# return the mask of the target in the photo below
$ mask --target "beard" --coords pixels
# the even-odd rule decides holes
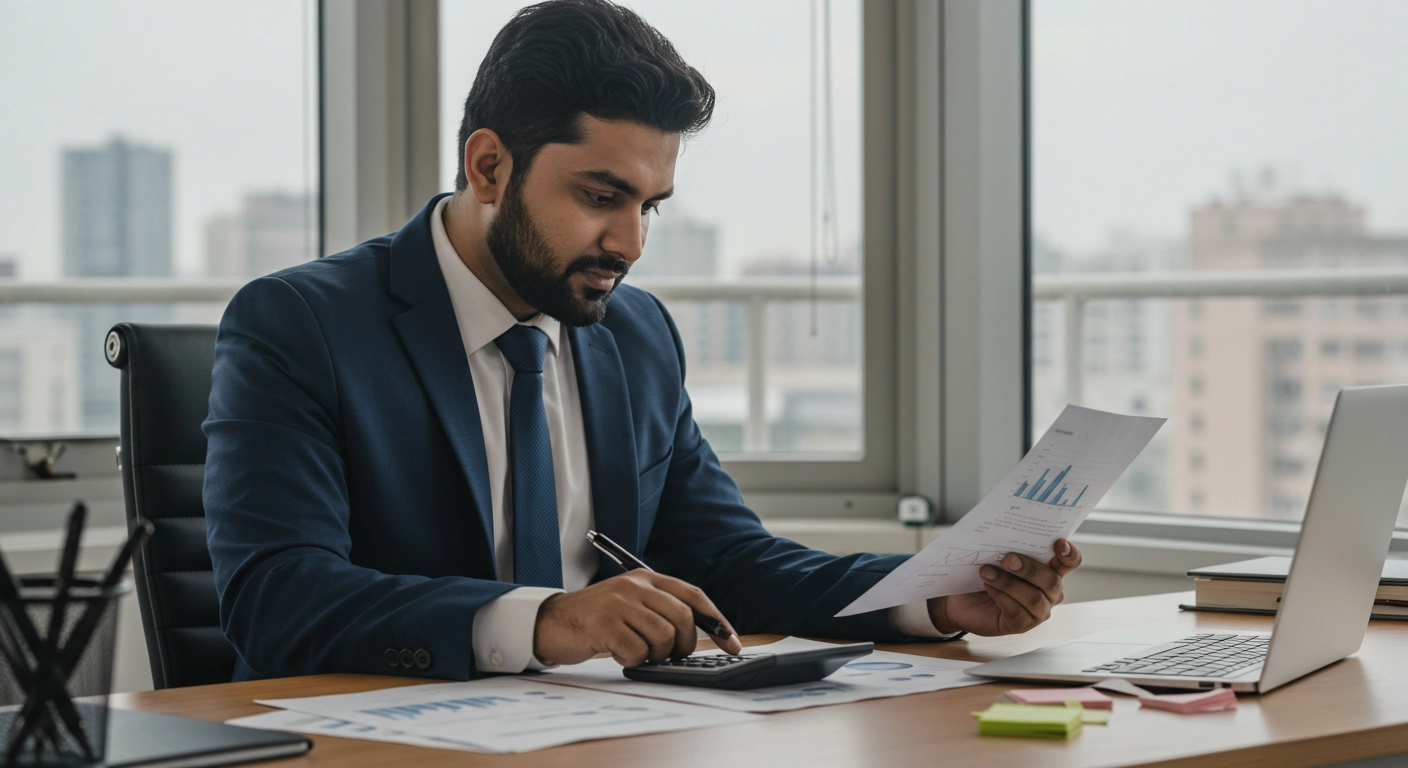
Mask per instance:
[[[599,323],[605,317],[612,291],[586,287],[578,292],[570,281],[574,273],[590,269],[617,273],[613,287],[619,284],[630,268],[629,261],[609,255],[581,256],[559,271],[551,250],[524,203],[517,179],[511,178],[501,208],[486,232],[486,244],[507,283],[525,303],[569,326],[581,327]]]

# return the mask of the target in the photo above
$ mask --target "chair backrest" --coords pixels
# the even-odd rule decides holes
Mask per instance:
[[[217,593],[207,542],[202,492],[207,443],[201,427],[208,411],[217,326],[120,323],[112,328],[104,343],[108,362],[121,370],[120,417],[120,465],[129,530],[137,520],[149,520],[156,530],[134,560],[136,587],[154,682],[157,689],[231,681],[237,655],[221,631]]]

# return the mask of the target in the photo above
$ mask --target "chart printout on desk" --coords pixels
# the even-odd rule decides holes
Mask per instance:
[[[1055,539],[1069,537],[1144,448],[1164,422],[1163,418],[1127,416],[1068,405],[1032,449],[985,498],[949,529],[836,615],[840,617],[896,606],[923,599],[983,590],[978,566],[997,563],[1008,552],[1022,553],[1043,562],[1053,558]]]

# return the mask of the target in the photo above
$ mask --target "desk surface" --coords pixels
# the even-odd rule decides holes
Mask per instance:
[[[905,766],[960,765],[1046,767],[1073,766],[1312,766],[1408,751],[1408,623],[1374,621],[1357,655],[1263,696],[1241,696],[1236,712],[1190,715],[1140,710],[1133,698],[1118,696],[1109,726],[1088,726],[1070,742],[977,736],[977,721],[968,713],[986,708],[1003,690],[1018,686],[1003,683],[772,714],[759,723],[574,744],[520,755],[495,756],[321,737],[307,756],[278,766],[559,766],[581,768],[684,766],[703,768],[868,765]],[[1193,600],[1189,592],[1058,606],[1050,621],[1026,635],[1003,638],[969,638],[966,642],[884,647],[890,650],[964,660],[989,661],[1109,628],[1130,627],[1198,631],[1269,631],[1268,617],[1179,612],[1176,604]],[[269,711],[252,700],[361,691],[408,684],[405,678],[337,674],[114,695],[112,706],[217,720]],[[775,636],[745,637],[745,645],[771,642]]]

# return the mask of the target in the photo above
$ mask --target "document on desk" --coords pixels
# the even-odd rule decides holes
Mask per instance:
[[[398,730],[312,715],[297,711],[280,709],[270,712],[228,720],[226,724],[241,727],[356,739],[462,751],[485,752],[489,750],[468,744],[405,733]]]
[[[586,740],[707,727],[762,720],[755,715],[549,684],[542,675],[507,677],[462,682],[411,686],[349,694],[259,701],[255,703],[352,723],[389,729],[412,736],[450,741],[495,753],[521,752]]]
[[[1070,536],[1154,436],[1166,419],[1121,415],[1068,405],[1033,448],[981,502],[919,553],[898,567],[840,612],[839,617],[888,608],[933,597],[982,591],[979,566],[998,563],[1007,552],[1018,552],[1044,562],[1054,556],[1054,540]]]
[[[769,713],[981,684],[989,681],[964,674],[963,670],[977,664],[906,654],[877,651],[851,662],[821,681],[738,691],[712,689],[634,681],[624,678],[620,664],[609,658],[546,670],[544,674],[554,682],[602,691],[661,699],[741,712]],[[743,653],[791,652],[811,650],[828,644],[796,638],[788,638],[776,643],[746,648]],[[708,651],[697,655],[717,655],[719,651]]]

